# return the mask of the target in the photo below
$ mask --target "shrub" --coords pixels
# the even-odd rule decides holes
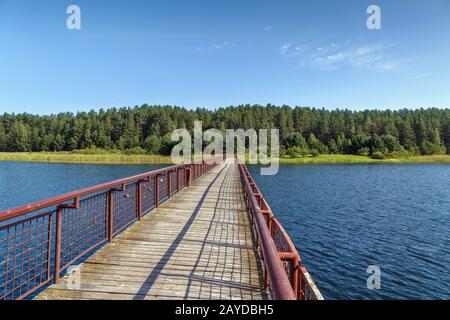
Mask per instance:
[[[361,148],[357,150],[356,154],[359,155],[364,156],[368,156],[370,153],[370,149],[366,147],[362,148]]]
[[[373,153],[371,157],[373,158],[371,159],[374,159],[381,160],[386,158],[384,154],[381,152],[377,151]]]
[[[311,156],[314,157],[318,157],[320,153],[319,152],[317,149],[312,149],[311,152]]]
[[[92,147],[72,151],[72,153],[79,154],[89,155],[90,154],[106,154],[110,153],[110,151],[102,148],[94,147],[96,146],[90,146]]]
[[[124,152],[123,153],[127,155],[134,155],[145,154],[145,150],[140,147],[135,147],[133,148],[124,150]]]

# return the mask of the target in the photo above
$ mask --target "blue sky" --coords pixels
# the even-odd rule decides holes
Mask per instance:
[[[26,112],[39,114],[138,105],[145,103],[214,108],[222,106],[251,103],[295,105],[317,107],[363,109],[367,108],[450,107],[450,2],[446,0],[417,1],[413,0],[346,0],[310,1],[190,0],[138,1],[104,0],[38,1],[0,0],[0,112]],[[66,8],[71,4],[80,5],[82,15],[82,30],[66,29]],[[368,30],[366,26],[367,8],[371,4],[379,4],[382,14],[382,30]]]

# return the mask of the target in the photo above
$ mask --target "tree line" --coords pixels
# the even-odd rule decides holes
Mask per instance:
[[[279,128],[282,155],[299,156],[326,154],[347,154],[372,155],[376,153],[386,155],[429,155],[450,153],[450,110],[433,108],[412,110],[404,109],[396,111],[386,110],[369,110],[361,111],[320,109],[303,107],[247,105],[233,106],[211,110],[200,108],[193,110],[171,106],[150,106],[145,104],[141,106],[73,113],[61,113],[53,115],[7,114],[0,115],[0,151],[7,152],[52,151],[70,151],[91,148],[100,148],[131,153],[169,154],[174,144],[169,137],[175,128],[193,129],[194,120],[203,121],[203,129],[216,128],[224,132],[227,129],[266,129]]]

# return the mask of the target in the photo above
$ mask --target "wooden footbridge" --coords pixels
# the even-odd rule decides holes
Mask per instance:
[[[205,162],[174,166],[92,187],[0,213],[0,299],[8,300],[33,298],[38,300],[75,299],[118,299],[131,300],[160,299],[322,299],[321,295],[300,259],[295,247],[274,215],[244,164],[233,160],[224,161],[216,159],[210,163]]]

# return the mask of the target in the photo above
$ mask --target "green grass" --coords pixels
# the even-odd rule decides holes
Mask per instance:
[[[450,163],[450,155],[417,156],[409,156],[390,158],[379,160],[366,156],[350,155],[320,155],[316,157],[292,158],[286,157],[280,158],[280,163],[289,164],[321,164],[344,163],[413,163]]]
[[[72,163],[89,163],[112,164],[171,164],[171,158],[166,156],[154,155],[128,155],[120,153],[107,153],[91,154],[71,152],[40,152],[18,153],[10,153],[0,152],[0,160],[13,161],[26,161],[49,162]]]
[[[79,152],[76,151],[72,152],[40,152],[14,153],[0,152],[0,160],[13,161],[61,162],[64,163],[88,163],[111,164],[171,164],[171,158],[167,156],[153,155],[129,155],[118,152],[110,152],[88,153],[81,151]],[[284,157],[280,158],[280,163],[287,164],[327,164],[340,163],[344,164],[359,163],[450,163],[450,155],[418,156],[408,156],[392,158],[388,158],[381,160],[377,160],[366,156],[350,155],[320,155],[316,157],[300,157],[296,158]]]

